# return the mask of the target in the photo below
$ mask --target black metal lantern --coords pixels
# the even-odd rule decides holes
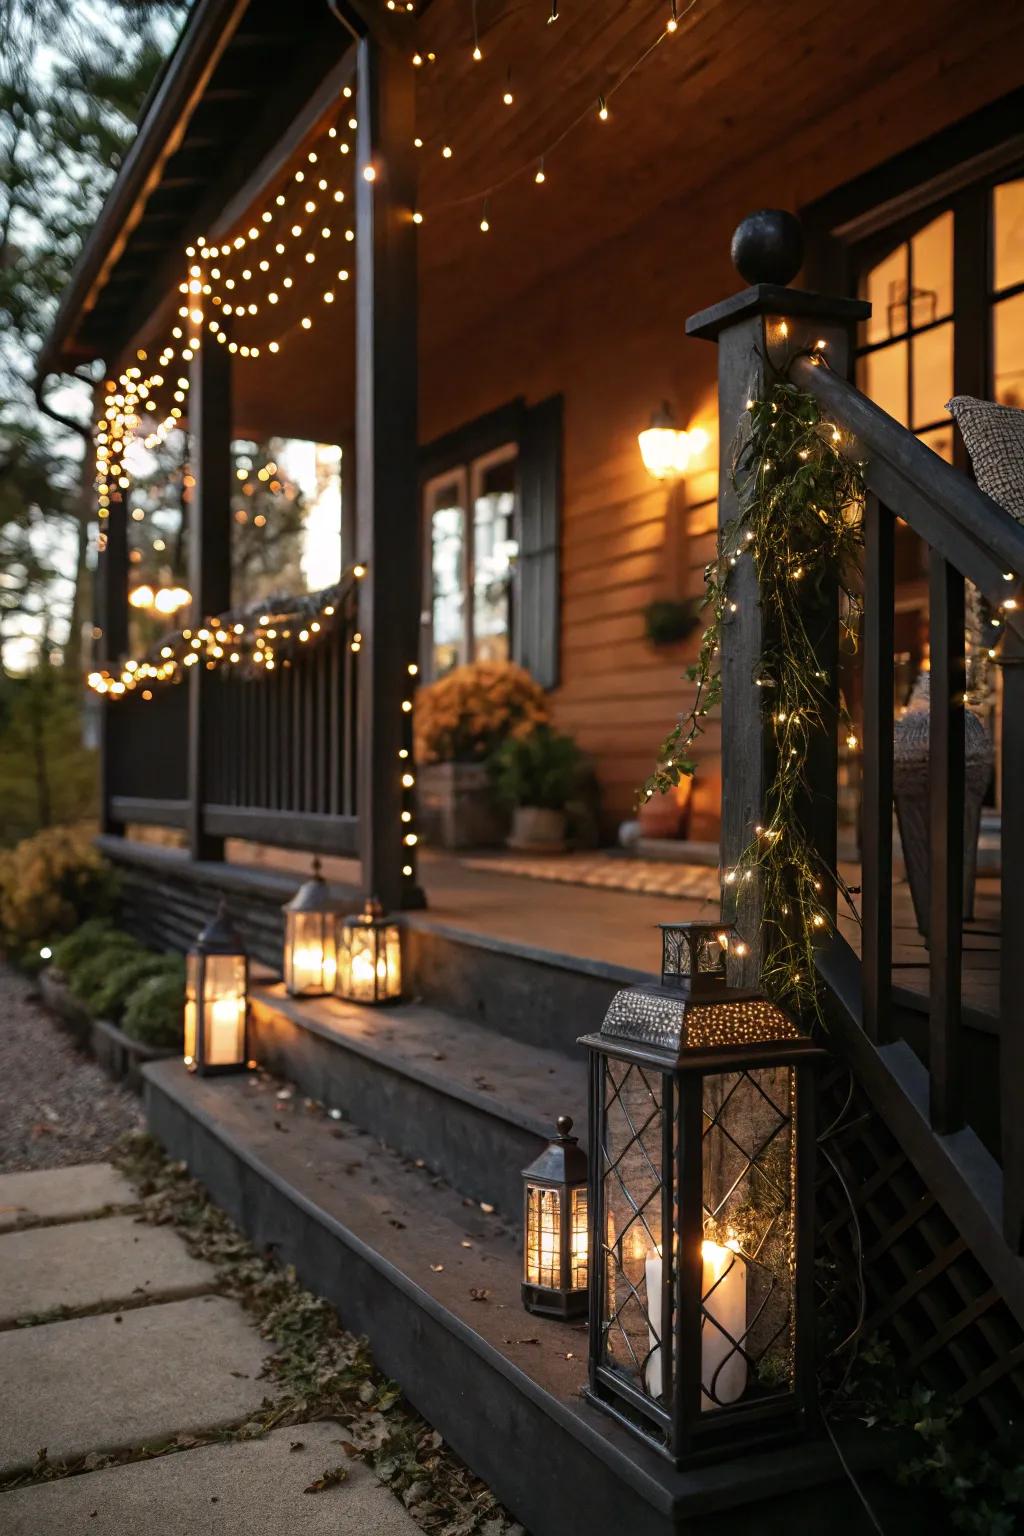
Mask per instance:
[[[330,994],[334,991],[337,973],[337,955],[336,942],[337,908],[321,875],[319,859],[314,859],[312,877],[300,887],[293,898],[285,905],[284,978],[286,990],[293,996]]]
[[[564,1115],[557,1120],[558,1135],[524,1171],[524,1258],[522,1296],[524,1307],[532,1313],[566,1319],[585,1315],[587,1307],[588,1228],[587,1157],[572,1134],[573,1119]]]
[[[813,1087],[808,1071],[823,1054],[783,1011],[759,994],[727,985],[727,950],[742,947],[722,924],[663,925],[662,984],[624,989],[614,997],[599,1033],[584,1038],[591,1055],[590,1397],[678,1463],[793,1434],[804,1424],[812,1397]]]
[[[242,940],[228,920],[226,905],[222,899],[215,916],[202,930],[187,957],[186,972],[184,1031],[184,1063],[189,1069],[203,1075],[244,1069],[247,1061],[248,960]]]
[[[348,1000],[368,1004],[396,1001],[401,997],[402,982],[400,927],[384,915],[379,901],[373,896],[366,900],[362,913],[346,916],[339,926],[337,954],[337,995]]]

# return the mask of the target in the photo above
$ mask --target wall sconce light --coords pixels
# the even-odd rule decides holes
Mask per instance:
[[[228,920],[226,903],[222,900],[214,917],[201,931],[187,956],[184,1021],[184,1063],[187,1068],[201,1075],[242,1070],[247,1063],[248,959],[243,942]]]
[[[522,1296],[524,1308],[531,1313],[564,1319],[585,1315],[587,1306],[588,1245],[587,1198],[587,1157],[571,1133],[573,1120],[564,1115],[557,1120],[558,1135],[523,1172],[525,1201],[524,1224],[524,1262]]]
[[[701,452],[708,442],[708,434],[699,428],[686,431],[679,428],[669,402],[665,401],[652,415],[650,425],[638,434],[638,441],[644,466],[653,477],[659,480],[676,480],[685,473],[693,456]]]
[[[367,1004],[376,1004],[399,1000],[402,988],[401,942],[399,925],[386,918],[376,897],[366,899],[362,913],[346,916],[338,929],[336,994],[347,1000]]]
[[[336,928],[338,912],[320,872],[320,860],[314,858],[312,875],[285,906],[284,979],[286,990],[293,996],[330,994],[334,991],[337,972]]]
[[[591,1055],[591,1133],[590,1398],[677,1463],[795,1434],[807,1423],[814,1392],[813,1331],[813,1065],[823,1054],[783,1011],[758,993],[728,986],[725,961],[735,936],[719,924],[663,925],[662,983],[622,990],[614,997],[599,1033],[584,1038]]]

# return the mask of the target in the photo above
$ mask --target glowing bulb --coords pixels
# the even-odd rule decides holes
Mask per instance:
[[[597,115],[600,121],[607,121],[609,117],[609,111],[604,97],[600,95]]]
[[[534,179],[536,184],[540,185],[544,183],[546,179],[542,160],[536,172]]]
[[[451,146],[446,144],[442,149],[442,157],[446,159],[452,158],[453,152]]]
[[[412,214],[412,221],[418,225],[423,223],[423,214],[418,210],[414,210]]]
[[[364,167],[362,172],[363,178],[366,182],[371,183],[376,180],[376,169],[371,163]]]

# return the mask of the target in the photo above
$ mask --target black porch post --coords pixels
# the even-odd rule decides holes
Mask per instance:
[[[192,623],[194,628],[230,607],[230,517],[232,408],[231,403],[231,360],[226,346],[219,346],[208,336],[190,364],[189,419],[192,470],[195,482],[190,506],[188,554]],[[206,749],[204,740],[205,702],[212,680],[202,661],[189,669],[188,763],[189,845],[192,859],[217,860],[223,858],[224,839],[204,831]]]
[[[111,669],[125,658],[128,644],[128,605],[127,601],[128,559],[127,525],[128,511],[126,493],[119,488],[113,488],[110,495],[108,517],[99,521],[99,543],[94,598],[94,622],[99,631],[97,654]],[[103,696],[100,701],[99,749],[100,753],[100,825],[102,833],[123,833],[123,825],[114,819],[111,812],[112,786],[113,719],[112,711],[118,702]],[[94,452],[90,445],[82,474],[94,473]],[[97,406],[105,398],[101,387],[93,393]]]
[[[386,910],[423,904],[414,875],[403,875],[403,868],[415,869],[414,849],[403,843],[402,790],[403,701],[411,698],[410,664],[417,658],[420,550],[417,509],[417,282],[415,234],[414,76],[404,52],[366,36],[358,41],[356,241],[357,315],[356,342],[356,482],[355,549],[347,554],[367,567],[360,589],[359,621],[361,632],[357,771],[360,854],[364,889],[379,898]]]
[[[742,275],[755,285],[688,320],[687,334],[718,342],[720,462],[718,503],[720,528],[733,521],[740,511],[732,474],[738,435],[746,422],[747,402],[762,389],[766,359],[776,365],[823,340],[830,367],[845,377],[850,366],[853,324],[870,311],[862,302],[820,296],[784,286],[797,274],[801,259],[800,228],[790,214],[755,214],[737,231],[733,251]],[[772,744],[762,723],[762,696],[754,678],[764,642],[757,574],[751,561],[743,560],[734,571],[730,590],[737,607],[722,628],[722,811],[721,856],[723,870],[734,867],[755,834],[770,777]],[[828,870],[836,867],[838,592],[835,587],[800,595],[805,623],[831,678],[832,726],[810,748],[807,771],[810,793],[804,797],[801,812],[807,837]],[[757,879],[724,889],[735,905],[722,916],[736,919],[750,947],[746,959],[730,961],[730,981],[756,987],[760,977],[762,897]],[[826,887],[821,900],[835,918],[835,890]]]

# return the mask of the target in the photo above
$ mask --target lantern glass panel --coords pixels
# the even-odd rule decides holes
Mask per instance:
[[[337,989],[340,994],[355,1001],[369,1003],[400,996],[402,983],[400,934],[396,925],[345,924],[342,929],[337,964]]]
[[[665,1335],[671,1333],[671,1318],[663,1318],[666,1277],[663,1270],[662,1235],[665,1222],[666,1174],[671,1184],[671,1169],[664,1170],[665,1080],[661,1075],[637,1064],[608,1057],[604,1065],[605,1094],[604,1183],[605,1229],[600,1247],[605,1268],[602,1351],[606,1364],[626,1375],[638,1389],[654,1399],[660,1399],[665,1385],[661,1348]]]
[[[588,1282],[588,1257],[589,1235],[588,1210],[588,1193],[585,1186],[577,1186],[572,1189],[571,1284],[573,1289],[586,1289]]]
[[[525,1278],[527,1283],[554,1290],[563,1288],[563,1277],[561,1271],[561,1237],[562,1223],[561,1190],[529,1183],[526,1187],[526,1211]]]
[[[197,1043],[197,1003],[199,984],[199,956],[193,952],[189,952],[186,959],[186,973],[184,1019],[184,1062],[190,1067],[195,1063]]]
[[[793,1388],[795,1294],[794,1289],[795,1071],[788,1065],[710,1073],[703,1081],[703,1284],[701,1330],[702,1408],[706,1410]]]
[[[246,963],[244,955],[226,954],[213,954],[203,957],[202,986],[204,1066],[234,1065],[245,1059],[246,986]]]
[[[293,912],[286,913],[285,958],[285,985],[291,994],[333,992],[335,984],[337,969],[334,916],[326,912]]]

